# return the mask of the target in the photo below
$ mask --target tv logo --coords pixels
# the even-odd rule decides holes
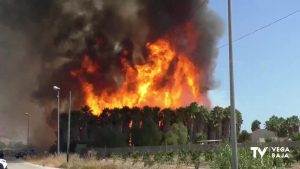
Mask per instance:
[[[269,147],[265,147],[262,151],[262,149],[258,147],[250,147],[250,150],[254,151],[253,152],[253,158],[256,158],[257,156],[257,151],[262,159],[265,154],[268,148]]]
[[[257,154],[259,154],[262,159],[263,157],[269,148],[269,155],[273,158],[289,158],[289,153],[290,151],[288,147],[265,147],[262,149],[259,147],[250,147],[250,149],[253,153],[253,158],[257,158]]]

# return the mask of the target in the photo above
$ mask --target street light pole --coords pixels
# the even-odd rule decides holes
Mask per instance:
[[[57,91],[57,115],[58,119],[57,126],[57,152],[59,155],[60,151],[60,117],[59,114],[60,116],[59,107],[60,100],[59,102],[60,92],[60,88],[56,86],[53,86],[53,89]]]
[[[30,126],[29,128],[30,120],[30,114],[29,113],[25,113],[25,116],[27,116],[27,146],[29,146],[30,145],[29,138]]]
[[[67,142],[67,162],[69,162],[69,154],[70,140],[70,132],[71,118],[71,113],[72,99],[71,91],[70,90],[69,97],[69,105],[68,120],[68,127]]]
[[[232,169],[238,169],[238,165],[237,148],[237,144],[236,121],[235,104],[234,85],[234,77],[233,62],[233,58],[232,39],[232,34],[231,15],[231,0],[228,0],[228,28],[229,52],[229,64],[230,84],[230,97],[231,117],[231,139],[232,157],[231,161]]]

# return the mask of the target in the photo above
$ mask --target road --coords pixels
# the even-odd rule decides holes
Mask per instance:
[[[44,167],[28,163],[25,162],[21,160],[19,160],[12,158],[8,158],[7,160],[6,158],[8,165],[8,169],[53,169],[55,168],[45,167]]]

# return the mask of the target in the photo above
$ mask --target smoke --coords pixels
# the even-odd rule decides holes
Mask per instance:
[[[0,87],[1,93],[0,98],[1,130],[9,137],[16,139],[24,139],[26,135],[26,123],[24,113],[31,113],[32,140],[33,144],[46,145],[52,144],[54,139],[55,120],[51,114],[56,105],[56,93],[52,89],[53,85],[61,86],[61,99],[66,100],[68,90],[73,90],[75,101],[75,106],[80,106],[82,101],[82,95],[78,81],[70,76],[71,71],[79,68],[84,54],[89,54],[101,67],[101,74],[87,78],[100,88],[108,88],[115,89],[122,81],[122,70],[120,64],[120,57],[124,57],[121,53],[126,49],[128,53],[125,57],[131,64],[144,63],[146,58],[145,44],[156,40],[162,37],[168,37],[176,48],[188,54],[197,66],[201,68],[201,82],[200,86],[204,95],[214,84],[212,73],[214,69],[216,53],[216,43],[218,38],[222,33],[223,27],[219,17],[207,8],[207,2],[203,0],[125,0],[82,0],[0,0],[0,29],[1,33],[0,42],[0,76]],[[66,110],[63,106],[67,103],[63,101],[62,110]],[[50,137],[44,133],[54,133]]]

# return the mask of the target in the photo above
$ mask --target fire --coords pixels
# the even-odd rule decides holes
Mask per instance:
[[[96,93],[95,90],[100,88],[88,80],[85,76],[87,74],[97,74],[101,69],[89,55],[84,55],[80,70],[74,70],[70,73],[73,77],[79,79],[82,89],[84,97],[84,102],[93,109],[93,114],[100,115],[104,108],[120,108],[124,106],[132,107],[137,106],[141,107],[146,105],[153,106],[158,106],[163,108],[168,107],[175,108],[181,106],[185,106],[194,101],[199,102],[201,101],[200,88],[199,90],[200,73],[191,60],[185,53],[178,53],[167,39],[162,39],[152,43],[147,43],[146,48],[148,49],[149,53],[144,64],[140,64],[132,65],[129,61],[124,58],[121,58],[121,63],[123,67],[123,80],[116,90],[112,91],[104,88],[100,90],[101,92]]]
[[[139,123],[139,128],[142,128],[143,124],[142,119]]]
[[[158,125],[160,128],[163,127],[163,122],[164,121],[160,120],[158,121]]]
[[[128,126],[131,130],[133,126],[133,121],[132,120],[129,122],[129,126]]]

